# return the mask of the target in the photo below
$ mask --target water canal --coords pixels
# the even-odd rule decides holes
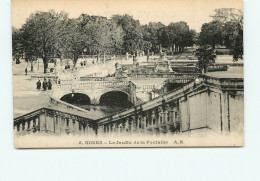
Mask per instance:
[[[60,100],[71,104],[84,109],[90,112],[90,116],[91,115],[95,114],[95,117],[100,118],[104,117],[129,108],[133,106],[133,105],[128,99],[128,95],[122,92],[118,91],[112,91],[102,95],[100,98],[99,104],[95,105],[91,104],[91,100],[90,99],[87,95],[79,93],[69,94],[64,95]]]

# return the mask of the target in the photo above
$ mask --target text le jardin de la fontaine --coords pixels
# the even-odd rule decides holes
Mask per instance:
[[[157,140],[156,141],[154,140],[137,141],[120,141],[116,140],[118,141],[79,141],[79,145],[165,145],[169,144],[169,141]],[[170,144],[175,144],[179,145],[180,144],[184,144],[183,140],[172,140],[174,141]]]

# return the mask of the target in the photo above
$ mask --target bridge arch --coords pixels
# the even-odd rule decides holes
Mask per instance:
[[[72,92],[73,93],[68,93],[64,95],[60,98],[60,100],[71,104],[76,104],[87,105],[91,104],[91,99],[87,94],[79,92],[74,93]]]
[[[129,93],[122,90],[110,90],[106,92],[105,92],[100,96],[99,100],[99,104],[102,105],[114,106],[127,107],[133,106],[133,104],[130,100],[130,96]]]

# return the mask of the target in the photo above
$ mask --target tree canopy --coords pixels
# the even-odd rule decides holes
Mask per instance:
[[[215,45],[223,45],[232,50],[235,60],[242,57],[243,53],[243,15],[241,11],[233,9],[216,9],[211,22],[203,24],[199,36],[195,30],[191,29],[187,23],[183,21],[177,22],[172,22],[167,26],[159,22],[150,22],[144,25],[140,24],[139,20],[136,20],[131,16],[127,14],[123,15],[114,15],[110,18],[99,16],[91,16],[86,14],[82,14],[77,18],[69,18],[67,12],[56,12],[52,10],[45,12],[38,11],[30,15],[20,29],[12,28],[12,35],[13,55],[14,59],[19,59],[22,55],[26,60],[32,61],[38,58],[42,58],[44,65],[44,74],[47,70],[49,60],[55,57],[71,59],[75,65],[83,51],[91,55],[97,55],[97,61],[101,54],[115,54],[113,55],[129,53],[135,54],[139,51],[143,51],[149,56],[150,50],[158,54],[163,48],[173,53],[182,53],[186,47],[192,46],[197,43],[203,46],[209,45],[214,49]]]
[[[211,21],[213,22],[206,23],[202,25],[201,30],[199,37],[199,43],[203,45],[211,45],[214,49],[216,45],[223,45],[222,30],[222,24],[218,21]]]
[[[119,26],[113,21],[104,17],[96,16],[91,16],[84,14],[83,14],[79,17],[79,21],[81,29],[82,36],[83,38],[86,42],[86,46],[94,53],[99,55],[101,53],[105,54],[107,52],[117,52],[121,50],[121,47],[123,43],[123,37],[124,33],[121,27]]]
[[[43,59],[44,67],[44,74],[48,66],[48,61],[55,55],[57,48],[57,44],[60,38],[65,34],[64,32],[68,25],[68,17],[67,13],[61,12],[57,13],[52,10],[48,12],[37,12],[30,15],[25,24],[21,28],[23,40],[23,47],[26,57],[30,58],[35,57]]]
[[[234,61],[237,61],[238,59],[243,57],[243,14],[241,10],[230,8],[224,8],[220,9],[216,9],[211,22],[203,24],[201,28],[201,32],[199,36],[199,44],[202,45],[211,45],[214,49],[216,44],[223,45],[232,51]]]
[[[20,30],[13,27],[12,28],[12,51],[13,57],[16,61],[17,64],[21,63],[20,62],[20,60],[19,60],[23,53],[23,42],[22,35]]]
[[[215,63],[216,55],[214,51],[214,48],[210,46],[206,45],[200,47],[196,50],[196,54],[197,56],[199,61],[198,64],[199,69],[203,72],[201,73],[207,73],[208,70],[208,66],[213,65],[211,64]]]
[[[114,21],[117,25],[117,26],[121,27],[124,32],[122,48],[124,53],[128,52],[133,54],[137,51],[141,49],[142,49],[143,42],[143,38],[141,26],[139,20],[135,20],[132,16],[125,14],[127,15],[116,15],[112,16],[112,21]]]

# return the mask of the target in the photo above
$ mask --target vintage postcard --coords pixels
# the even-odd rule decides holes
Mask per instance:
[[[123,0],[12,0],[12,59],[13,77],[13,122],[14,144],[15,148],[57,148],[80,147],[201,147],[216,146],[244,146],[244,87],[243,68],[244,64],[243,55],[243,0],[159,0]]]

